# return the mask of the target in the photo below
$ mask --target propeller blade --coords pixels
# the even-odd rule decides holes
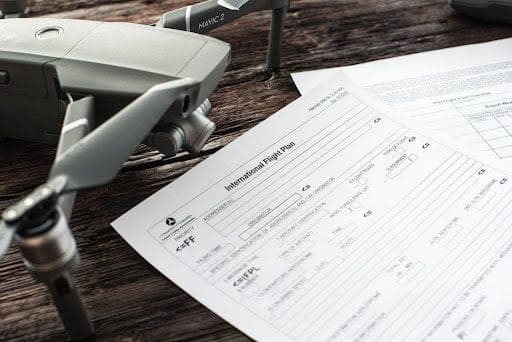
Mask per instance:
[[[155,86],[108,120],[57,158],[50,174],[50,179],[63,175],[67,180],[64,192],[69,192],[105,184],[115,177],[124,163],[180,96],[191,96],[198,82],[190,78],[185,78],[168,82]]]
[[[0,258],[2,258],[8,249],[11,244],[13,239],[16,232],[16,227],[14,227],[7,225],[4,221],[0,220]]]

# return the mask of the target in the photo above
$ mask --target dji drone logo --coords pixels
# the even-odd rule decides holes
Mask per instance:
[[[169,226],[174,226],[176,224],[176,220],[174,218],[170,217],[166,219],[166,224]]]

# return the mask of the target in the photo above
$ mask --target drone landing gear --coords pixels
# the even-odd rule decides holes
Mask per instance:
[[[272,15],[272,19],[271,30],[269,40],[269,45],[267,59],[267,67],[269,71],[275,71],[279,70],[281,62],[281,54],[282,46],[283,34],[285,19],[287,12],[287,7],[281,7],[283,8],[274,9]]]
[[[80,296],[79,291],[74,281],[73,272],[78,263],[79,258],[75,241],[62,211],[55,209],[47,220],[37,226],[21,228],[17,236],[17,241],[23,257],[25,266],[36,281],[43,283],[47,286],[60,317],[71,340],[76,341],[84,340],[94,334],[94,330]]]

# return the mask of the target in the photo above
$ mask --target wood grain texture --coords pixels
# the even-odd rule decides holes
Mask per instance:
[[[214,108],[212,117],[218,126],[217,133],[199,156],[193,157],[183,154],[173,158],[166,158],[143,146],[135,153],[116,180],[106,187],[80,193],[71,223],[81,254],[81,262],[76,275],[100,340],[199,340],[220,340],[237,341],[248,340],[244,335],[190,297],[143,260],[110,226],[110,222],[273,113],[299,96],[289,76],[290,72],[345,65],[400,55],[508,37],[512,34],[511,26],[487,24],[462,17],[453,12],[444,0],[293,0],[286,26],[283,67],[280,73],[269,76],[263,69],[271,13],[257,13],[215,31],[211,35],[233,44],[233,61],[221,84],[211,98]],[[44,287],[34,282],[24,269],[17,248],[11,247],[7,255],[0,263],[0,340],[65,340],[65,334]],[[34,17],[39,15],[114,21],[128,21],[148,24],[157,21],[161,13],[195,2],[191,0],[116,0],[34,0],[30,2]],[[0,138],[0,210],[45,180],[55,152],[53,147]]]

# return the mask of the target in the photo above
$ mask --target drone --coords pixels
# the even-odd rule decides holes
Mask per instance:
[[[35,142],[57,144],[56,156],[47,182],[4,211],[0,221],[0,257],[5,254],[12,241],[16,240],[26,267],[35,280],[46,285],[63,324],[71,340],[82,340],[94,335],[94,330],[73,275],[79,260],[76,243],[68,224],[77,191],[106,184],[116,176],[123,164],[140,144],[144,143],[167,156],[172,156],[182,150],[194,154],[200,152],[216,128],[208,117],[211,107],[208,98],[218,85],[231,59],[231,45],[202,34],[255,11],[273,10],[267,64],[268,71],[277,71],[280,65],[284,23],[290,0],[209,0],[166,13],[154,25],[46,18],[25,18],[28,14],[26,0],[0,0],[0,111],[0,136]]]

